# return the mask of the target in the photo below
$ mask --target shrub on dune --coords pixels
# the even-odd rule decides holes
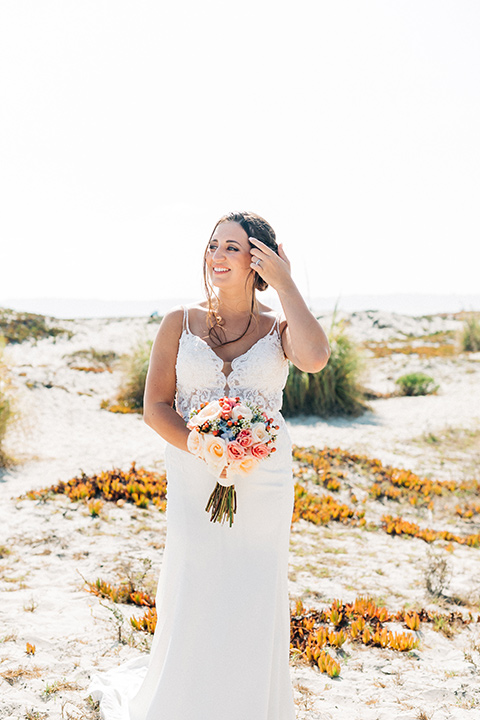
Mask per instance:
[[[463,351],[472,352],[476,352],[480,351],[480,320],[474,315],[467,318],[464,324],[462,339],[462,347]]]
[[[0,334],[4,339],[6,343],[21,343],[27,341],[36,342],[45,338],[53,338],[54,340],[59,336],[70,338],[73,333],[65,328],[56,326],[54,318],[49,318],[45,316],[37,314],[17,311],[5,308],[0,308]]]
[[[124,359],[123,364],[124,379],[116,399],[118,406],[127,408],[134,411],[141,412],[143,408],[143,398],[152,344],[151,340],[146,340],[138,343],[131,354]]]
[[[13,418],[13,413],[12,400],[10,388],[8,369],[3,360],[3,351],[4,341],[0,336],[0,467],[5,467],[8,463],[8,459],[3,447],[5,436]]]
[[[329,341],[331,349],[331,355],[328,363],[322,371],[314,374],[303,372],[291,365],[285,390],[282,411],[285,416],[289,417],[300,414],[309,414],[321,416],[342,415],[356,416],[364,412],[367,408],[363,391],[359,383],[359,378],[362,367],[362,360],[359,352],[355,344],[348,336],[341,325],[337,325],[333,321],[329,336]]]
[[[433,378],[423,373],[418,372],[404,375],[400,377],[396,380],[396,384],[400,386],[400,394],[408,396],[417,396],[433,394],[438,390],[439,385],[435,383]]]

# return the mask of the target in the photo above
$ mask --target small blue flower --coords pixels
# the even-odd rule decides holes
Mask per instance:
[[[234,440],[235,438],[235,436],[231,430],[229,429],[221,434],[222,439],[223,439],[228,442]]]

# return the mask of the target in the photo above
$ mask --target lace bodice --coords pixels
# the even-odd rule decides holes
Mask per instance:
[[[269,333],[261,338],[244,353],[231,361],[231,372],[226,376],[223,371],[224,362],[204,340],[191,332],[188,323],[188,311],[185,310],[184,328],[180,338],[176,364],[176,379],[177,383],[176,406],[186,421],[191,409],[199,407],[201,403],[212,401],[226,394],[239,397],[260,406],[272,415],[279,413],[282,403],[282,391],[288,377],[288,362],[283,352],[280,335],[278,317]]]

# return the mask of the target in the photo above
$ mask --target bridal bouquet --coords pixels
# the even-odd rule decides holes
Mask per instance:
[[[257,466],[260,461],[276,450],[274,443],[276,436],[272,431],[280,429],[278,425],[273,426],[273,420],[257,406],[248,402],[241,402],[239,398],[224,397],[204,404],[191,411],[187,425],[190,431],[187,444],[190,452],[207,463],[210,470],[218,480],[205,508],[207,512],[211,510],[211,521],[223,522],[228,518],[231,527],[237,506],[235,486],[230,479],[231,475],[247,475]],[[220,476],[226,467],[226,480]]]

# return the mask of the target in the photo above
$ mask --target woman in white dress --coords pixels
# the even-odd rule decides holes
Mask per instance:
[[[144,421],[167,441],[167,538],[156,600],[158,620],[150,654],[93,678],[90,690],[93,697],[101,700],[101,715],[106,720],[294,720],[295,716],[289,669],[289,612],[287,582],[289,536],[293,504],[291,442],[280,411],[289,360],[303,371],[318,372],[326,365],[330,351],[325,333],[307,307],[291,277],[289,262],[269,223],[254,213],[230,213],[217,222],[205,252],[204,269],[207,300],[186,308],[175,308],[164,316],[153,347],[146,386]],[[204,462],[187,451],[189,410],[226,394],[261,405],[280,427],[275,444],[277,451],[259,464],[250,475],[235,479],[238,507],[233,525],[212,522],[204,507],[217,481]],[[282,319],[257,300],[256,292],[270,285],[277,291],[285,315]]]

